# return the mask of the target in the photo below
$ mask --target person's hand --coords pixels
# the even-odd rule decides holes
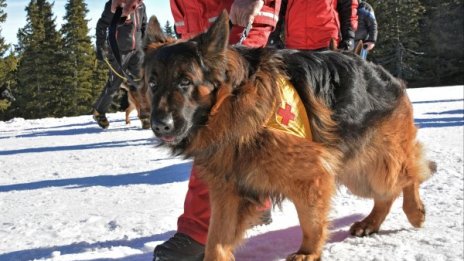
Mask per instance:
[[[363,48],[367,50],[372,50],[374,48],[375,44],[374,42],[364,42],[363,44]]]
[[[112,0],[111,11],[113,13],[116,11],[117,7],[122,7],[123,9],[122,16],[127,16],[135,10],[143,1],[144,0]]]
[[[253,22],[254,18],[260,11],[264,4],[264,0],[235,0],[231,6],[230,15],[230,19],[232,24],[244,27]]]
[[[355,46],[354,43],[354,39],[352,39],[348,38],[350,39],[345,39],[341,41],[338,47],[338,49],[340,49],[346,51],[353,51]]]

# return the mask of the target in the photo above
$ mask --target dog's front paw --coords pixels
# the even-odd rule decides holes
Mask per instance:
[[[320,255],[310,254],[309,255],[303,254],[296,253],[289,255],[286,260],[289,261],[319,261],[321,260]]]
[[[362,220],[364,221],[356,222],[350,227],[350,233],[351,235],[361,237],[370,235],[379,231],[379,226],[373,224],[373,222],[369,222],[368,220]]]

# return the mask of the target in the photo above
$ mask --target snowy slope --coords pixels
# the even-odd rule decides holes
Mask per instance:
[[[102,132],[89,116],[32,120],[16,119],[0,123],[0,260],[151,260],[152,250],[159,243],[167,239],[175,232],[177,219],[182,212],[191,161],[170,156],[168,151],[157,146],[150,130],[142,130],[134,114],[132,126],[125,126],[123,113],[109,114],[110,128]],[[416,123],[420,126],[419,137],[426,145],[428,156],[438,163],[438,173],[422,185],[421,194],[427,209],[426,224],[421,230],[412,228],[401,209],[401,200],[396,201],[379,234],[364,238],[351,237],[348,233],[349,225],[370,213],[372,201],[357,198],[341,188],[333,203],[331,233],[323,253],[324,260],[406,260],[431,261],[464,259],[463,246],[463,153],[464,99],[463,86],[408,89],[414,105]],[[295,210],[291,202],[285,202],[282,210],[273,210],[274,221],[271,225],[250,230],[244,243],[236,252],[236,260],[281,260],[298,248],[301,235]]]

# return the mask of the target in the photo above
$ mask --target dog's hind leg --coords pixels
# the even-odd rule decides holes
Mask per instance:
[[[425,220],[425,208],[420,197],[419,191],[419,187],[422,182],[427,179],[436,172],[437,167],[435,162],[426,160],[423,154],[422,145],[419,143],[415,143],[413,149],[414,152],[407,162],[408,166],[405,170],[404,176],[411,180],[407,185],[403,187],[403,209],[410,223],[415,227],[421,227]]]
[[[379,200],[381,199],[374,199],[374,206],[370,214],[360,222],[355,222],[350,228],[350,234],[357,236],[366,236],[379,231],[381,225],[385,219],[388,214],[393,203],[396,197],[392,197],[394,198]]]
[[[425,220],[425,208],[420,198],[419,191],[419,183],[414,183],[407,186],[403,188],[403,209],[410,223],[415,227],[421,227]]]

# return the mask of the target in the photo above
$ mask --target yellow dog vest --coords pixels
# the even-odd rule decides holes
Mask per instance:
[[[311,139],[311,133],[310,126],[305,107],[298,94],[295,90],[293,84],[286,78],[281,75],[278,79],[278,83],[281,100],[281,102],[277,104],[275,113],[271,116],[267,124],[267,127],[279,130],[304,138]]]

